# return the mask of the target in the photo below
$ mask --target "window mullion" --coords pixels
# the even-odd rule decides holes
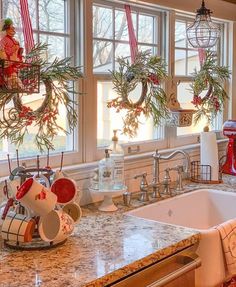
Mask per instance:
[[[39,24],[39,0],[36,0],[36,23],[37,35],[36,33],[37,37],[37,42],[40,42],[39,27],[40,29]]]
[[[114,70],[115,68],[115,50],[116,46],[115,29],[116,29],[115,24],[115,8],[113,5],[112,12],[112,27],[113,31],[112,32],[113,36],[112,51],[113,58],[112,61],[112,66]]]
[[[96,82],[95,78],[93,74],[93,21],[90,20],[93,19],[93,0],[85,0],[84,3],[84,20],[86,24],[84,27],[84,67],[85,77],[84,81],[85,89],[85,95],[81,97],[83,97],[83,143],[84,149],[83,160],[87,162],[94,160],[94,154],[96,149],[97,131],[96,123],[97,121],[97,99]]]
[[[166,92],[168,96],[173,95],[177,98],[177,90],[175,82],[175,30],[175,12],[171,10],[168,14],[168,20],[167,18],[168,24],[168,52],[169,50],[168,57],[168,73],[172,76],[167,79]],[[167,143],[168,147],[172,147],[177,134],[177,129],[176,127],[172,127],[166,126],[165,129],[165,138],[167,139]]]

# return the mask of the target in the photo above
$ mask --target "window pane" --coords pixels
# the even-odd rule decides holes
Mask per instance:
[[[47,31],[66,33],[67,29],[65,19],[65,14],[66,10],[65,8],[67,5],[67,1],[59,0],[39,0],[39,26],[40,30]]]
[[[198,52],[197,50],[195,51],[188,51],[187,54],[188,55],[187,62],[188,75],[192,75],[192,74],[196,68],[198,71],[200,68],[199,58],[198,56]]]
[[[192,94],[190,90],[190,82],[183,82],[178,85],[177,92],[178,101],[179,101],[181,108],[186,109],[195,109],[193,104],[191,103],[192,99]],[[194,133],[198,133],[202,131],[203,131],[203,127],[206,126],[207,122],[207,120],[206,119],[202,119],[197,125],[192,124],[190,127],[178,127],[177,130],[177,134],[178,136],[185,135],[189,135]]]
[[[119,10],[115,10],[115,39],[119,41],[120,40],[122,40],[129,41],[128,28],[127,24],[126,15],[124,11]],[[136,17],[137,17],[135,13],[132,13],[132,20],[135,33],[135,36],[137,32],[136,29]]]
[[[20,6],[19,1],[11,0],[3,1],[5,0],[2,1],[3,9],[3,18],[9,17],[10,18],[13,20],[15,27],[22,27],[21,17],[20,10]],[[36,27],[36,1],[34,0],[29,0],[28,2],[29,12],[32,24],[33,29],[37,28]]]
[[[184,22],[176,21],[175,26],[175,47],[184,48],[186,47],[186,23]]]
[[[140,45],[138,47],[140,51],[149,51],[151,54],[156,55],[157,55],[158,51],[157,53],[157,47],[148,46]]]
[[[156,43],[156,41],[154,31],[154,17],[143,15],[139,15],[139,22],[138,37],[138,41],[144,43],[151,43],[149,44]]]
[[[179,50],[175,50],[175,74],[178,75],[186,75],[186,52],[185,50],[181,50],[177,49]]]
[[[191,22],[187,22],[183,20],[177,20],[175,23],[175,75],[182,76],[191,76],[194,71],[195,68],[199,69],[198,50],[193,48],[188,42],[187,39],[186,31],[187,27],[191,24]]]
[[[93,9],[93,37],[98,38],[103,38],[110,39],[113,37],[112,32],[113,27],[112,24],[112,9],[103,7],[95,6],[94,4]]]
[[[127,44],[117,43],[115,46],[115,58],[120,57],[130,58],[130,46]]]
[[[187,44],[188,48],[192,49],[193,48],[191,44],[187,41]],[[187,27],[188,27],[194,23],[192,22],[187,22]]]
[[[48,45],[48,47],[47,52],[45,56],[48,60],[50,62],[51,62],[57,57],[61,59],[65,58],[67,53],[68,39],[64,37],[61,37],[49,35],[40,35],[40,41],[43,43],[47,43]]]
[[[112,47],[112,43],[107,41],[93,41],[93,60],[94,72],[107,72],[112,69],[113,53]]]
[[[16,149],[18,148],[21,157],[28,157],[33,156],[39,154],[39,151],[37,147],[34,143],[34,139],[38,130],[33,124],[28,127],[28,132],[24,139],[24,143],[20,147],[16,147],[15,145],[10,143],[7,139],[0,139],[0,159],[6,159],[9,153],[12,159],[16,156]],[[53,143],[55,148],[55,152],[66,151],[72,151],[74,147],[73,133],[69,136],[63,132],[59,130],[57,135],[54,138]],[[45,87],[42,85],[40,88],[40,94],[33,94],[22,97],[22,101],[23,105],[29,107],[34,110],[40,107],[45,97],[44,98],[45,91]],[[59,110],[57,118],[57,124],[64,128],[64,129],[68,131],[67,120],[65,116],[66,110],[64,105],[59,104]],[[7,106],[6,112],[13,107],[13,103],[11,101]],[[53,153],[53,151],[50,152]]]
[[[38,1],[34,0],[28,0],[30,15],[34,32],[35,44],[39,40],[40,42],[49,44],[48,50],[45,53],[45,58],[50,62],[57,57],[62,59],[69,55],[69,49],[68,49],[70,40],[69,37],[61,36],[61,37],[50,34],[50,31],[55,32],[66,32],[67,5],[68,1],[58,0],[47,0],[49,1],[41,0]],[[33,125],[28,127],[29,132],[24,139],[24,144],[18,148],[21,157],[26,157],[35,155],[40,152],[34,143],[34,138],[37,131]],[[60,131],[58,133],[53,142],[55,150],[50,153],[56,153],[60,151],[72,151],[74,148],[74,143],[75,133],[67,135]],[[9,0],[11,1],[2,1],[4,10],[4,18],[9,17],[13,19],[15,26],[21,28],[21,21],[19,1]],[[34,110],[41,105],[44,98],[45,91],[45,87],[41,85],[39,94],[31,94],[22,98],[22,101],[25,105],[30,107]],[[11,158],[15,157],[15,151],[16,147],[7,140],[0,140],[0,159],[6,159],[6,154],[10,154]],[[59,113],[57,117],[57,123],[68,131],[66,116],[66,111],[64,106],[59,105]],[[15,38],[20,41],[20,45],[24,47],[23,31],[20,31],[16,34]],[[43,30],[47,31],[47,34],[41,32],[38,28],[39,26]],[[8,108],[12,107],[12,103],[9,103]],[[39,20],[37,16],[37,9],[39,12]]]
[[[115,98],[116,96],[113,86],[112,82],[104,82],[99,81],[97,87],[98,102],[97,111],[97,143],[98,147],[106,146],[110,144],[113,133],[113,129],[122,129],[123,125],[123,121],[122,119],[125,115],[125,110],[116,114],[115,109],[111,108],[107,108],[107,101]],[[161,137],[161,133],[160,129],[156,129],[153,125],[153,121],[150,119],[147,120],[145,117],[141,117],[140,120],[141,124],[136,137],[131,139],[126,136],[122,134],[118,137],[121,143],[133,142],[157,139]],[[140,97],[140,93],[141,87],[137,87],[135,91],[130,94],[130,98],[135,101]]]
[[[117,43],[115,48],[115,59],[117,59],[117,57],[124,57],[129,61],[131,61],[130,52],[130,46],[127,44]],[[115,68],[118,69],[118,64],[116,60],[115,64]]]

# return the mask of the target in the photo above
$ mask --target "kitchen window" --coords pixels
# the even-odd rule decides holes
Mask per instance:
[[[177,13],[173,10],[164,9],[152,4],[135,2],[100,0],[29,0],[30,13],[32,21],[35,42],[46,42],[50,44],[47,57],[51,59],[56,56],[60,57],[73,56],[76,65],[81,64],[85,76],[74,88],[84,93],[80,96],[72,95],[79,100],[79,123],[73,134],[68,136],[60,135],[55,139],[56,149],[50,163],[53,166],[59,166],[61,158],[55,155],[65,150],[64,163],[69,165],[92,162],[101,159],[105,147],[110,144],[112,136],[112,129],[122,129],[122,114],[106,107],[107,100],[114,98],[115,96],[111,80],[110,70],[117,68],[116,58],[120,55],[130,60],[130,55],[127,25],[124,8],[124,4],[130,3],[134,28],[138,42],[139,49],[146,50],[166,58],[169,75],[169,79],[164,83],[167,95],[174,93],[183,108],[191,108],[191,97],[188,89],[191,82],[191,77],[194,67],[199,67],[198,53],[188,45],[185,34],[186,28],[194,18]],[[119,139],[125,150],[126,155],[133,154],[137,151],[141,153],[193,143],[197,143],[197,136],[202,127],[194,126],[186,128],[168,127],[164,125],[158,127],[154,127],[151,119],[143,118],[137,136],[131,139],[119,133]],[[21,40],[23,47],[23,41],[19,8],[19,1],[13,0],[6,1],[0,0],[2,4],[2,11],[3,17],[8,16],[12,18],[17,28],[17,38]],[[228,23],[218,22],[223,27],[221,40],[216,49],[220,61],[225,64],[224,54],[227,49],[225,42],[225,33]],[[5,159],[8,152],[14,158],[15,147],[5,141],[0,141],[0,159]],[[26,145],[19,149],[20,155],[31,156],[39,152],[32,147],[32,137],[29,137]],[[214,129],[219,129],[223,120],[222,114],[214,124]],[[134,101],[140,96],[138,87],[130,96]],[[41,100],[40,95],[35,95],[34,101]],[[35,158],[29,164],[35,164]],[[61,120],[66,120],[64,115]]]
[[[49,62],[54,60],[56,57],[60,59],[70,56],[73,56],[72,64],[76,64],[75,53],[75,33],[74,29],[75,15],[75,1],[68,0],[64,1],[60,0],[51,0],[47,1],[43,0],[29,0],[28,2],[30,15],[32,23],[33,35],[35,43],[48,43],[48,48],[44,56]],[[78,162],[79,155],[78,151],[79,147],[78,142],[78,131],[77,129],[72,133],[67,135],[59,131],[53,142],[55,150],[50,152],[51,155],[60,153],[61,152],[76,153]],[[8,17],[12,19],[17,32],[16,39],[20,41],[22,47],[24,48],[24,39],[22,29],[20,10],[20,1],[10,0],[8,1],[2,1],[2,18],[6,18]],[[21,159],[24,158],[35,157],[39,152],[33,142],[35,130],[33,126],[29,128],[29,132],[25,137],[24,144],[19,147],[19,154]],[[25,104],[33,109],[35,109],[40,106],[45,96],[43,96],[45,88],[41,85],[39,94],[34,94],[23,98],[24,105]],[[11,159],[16,156],[16,147],[6,139],[0,140],[0,160],[5,160],[8,153]],[[67,129],[67,122],[63,105],[59,107],[58,123],[65,129]],[[77,97],[75,93],[71,93],[72,100],[77,101]],[[72,90],[76,90],[78,85],[73,83],[71,85]],[[51,164],[58,164],[53,156]]]
[[[113,108],[108,109],[106,105],[107,101],[116,97],[111,80],[110,71],[117,68],[116,58],[121,56],[130,61],[130,51],[128,29],[124,6],[117,3],[112,3],[112,1],[93,1],[93,73],[95,81],[95,87],[97,103],[97,149],[102,149],[110,143],[114,129],[121,129],[123,125],[122,117],[125,115],[125,110],[117,114]],[[164,43],[163,31],[164,27],[164,12],[133,5],[131,6],[133,23],[139,50],[148,51],[152,54],[161,55],[163,52],[162,48]],[[140,119],[140,127],[136,137],[129,138],[121,133],[119,137],[120,142],[122,143],[132,151],[132,146],[135,152],[138,146],[142,153],[149,149],[153,149],[157,144],[161,147],[167,146],[164,137],[164,127],[154,127],[152,119],[147,119],[144,117]],[[134,101],[139,98],[141,89],[141,84],[129,95]]]
[[[191,85],[192,75],[195,69],[199,70],[200,68],[198,50],[191,47],[187,40],[186,34],[186,30],[188,26],[192,23],[193,19],[182,15],[176,14],[175,20],[174,57],[174,92],[176,95],[181,107],[184,109],[195,109],[191,101],[193,96],[191,92]],[[192,143],[196,142],[198,135],[203,129],[203,127],[207,125],[207,120],[201,119],[195,126],[194,123],[189,127],[177,127],[174,137],[174,141],[172,141],[173,146],[178,145],[182,145],[188,143]],[[222,22],[217,22],[220,27],[221,31],[221,37],[216,46],[210,49],[216,53],[219,63],[224,64],[224,51],[226,47],[223,45],[225,37],[225,31],[227,24]],[[219,114],[214,120],[211,126],[211,129],[216,131],[221,129],[223,122],[223,114]]]

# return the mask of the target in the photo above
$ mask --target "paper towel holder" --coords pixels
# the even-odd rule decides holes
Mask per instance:
[[[192,161],[191,164],[191,175],[190,177],[191,181],[199,183],[208,184],[218,184],[223,182],[222,179],[222,173],[220,168],[219,172],[219,180],[212,180],[211,177],[211,169],[212,169],[210,165],[202,165],[201,166],[200,161]]]

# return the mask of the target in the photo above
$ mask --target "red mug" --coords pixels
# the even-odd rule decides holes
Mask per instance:
[[[58,179],[54,181],[51,187],[51,191],[57,196],[57,203],[62,204],[64,204],[63,205],[74,201],[74,200],[77,195],[77,186],[75,181],[69,178],[58,178]]]

